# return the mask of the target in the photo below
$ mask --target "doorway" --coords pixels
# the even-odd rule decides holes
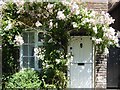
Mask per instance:
[[[68,87],[71,88],[93,88],[94,86],[94,66],[93,62],[94,64],[93,58],[94,60],[93,46],[92,41],[90,36],[75,36],[71,37],[71,38],[68,48],[68,53],[71,53],[71,56],[74,57],[70,59],[70,62],[68,66],[68,71],[69,83]]]

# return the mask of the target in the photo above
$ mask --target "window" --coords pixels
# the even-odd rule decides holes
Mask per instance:
[[[21,46],[20,51],[20,65],[21,69],[24,68],[31,68],[36,69],[36,70],[41,68],[42,64],[41,66],[41,61],[39,60],[38,59],[34,54],[34,48],[43,47],[44,37],[44,33],[42,32],[26,31],[27,32],[23,32],[23,34],[24,44]]]

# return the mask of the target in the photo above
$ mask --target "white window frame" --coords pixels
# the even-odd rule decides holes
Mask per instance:
[[[25,67],[23,65],[23,57],[30,57],[32,56],[27,55],[29,56],[23,56],[23,45],[34,45],[34,48],[38,48],[39,46],[43,46],[43,43],[45,42],[39,42],[38,39],[38,35],[40,32],[43,33],[44,36],[44,31],[38,30],[36,31],[35,29],[34,31],[33,30],[29,31],[25,31],[25,33],[29,32],[27,33],[32,32],[34,33],[34,43],[29,43],[29,33],[28,36],[28,43],[24,43],[24,44],[20,46],[20,69],[25,69]],[[28,63],[28,67],[26,68],[30,68],[36,70],[40,70],[42,69],[38,67],[40,66],[37,64],[39,64],[38,60],[39,60],[37,56],[34,55],[31,57],[34,57],[34,68],[32,68],[29,66],[29,62],[31,61],[28,61],[27,65]],[[29,54],[29,48],[28,50],[28,54]],[[23,33],[24,33],[24,32],[23,31]],[[29,60],[29,59],[28,58],[28,60]]]

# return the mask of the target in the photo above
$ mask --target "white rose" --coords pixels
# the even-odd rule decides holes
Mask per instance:
[[[73,2],[73,4],[71,4],[71,12],[73,12],[79,9],[79,6],[75,3],[77,2]]]
[[[92,11],[89,16],[92,17],[96,17],[96,11]]]
[[[97,32],[97,27],[95,27],[97,26],[93,27],[93,30],[96,34]]]
[[[52,28],[53,27],[53,23],[51,19],[49,25],[49,28]]]
[[[117,36],[114,36],[113,39],[115,44],[118,44],[119,40]]]
[[[107,47],[104,49],[104,53],[107,54],[109,53],[109,51]]]
[[[47,6],[47,9],[49,9],[53,8],[54,5],[49,3]]]
[[[56,63],[59,64],[60,63],[60,59],[56,59]]]
[[[25,2],[24,0],[13,0],[14,4],[15,2],[18,7],[20,6],[23,6]]]
[[[58,18],[60,20],[64,20],[66,18],[63,12],[64,11],[58,11],[57,13],[57,17],[55,18]]]
[[[58,23],[57,24],[56,22],[55,27],[58,28]]]
[[[102,39],[100,38],[95,40],[96,44],[100,44],[102,41]]]
[[[9,30],[13,28],[13,24],[10,22],[12,21],[8,21],[8,24],[4,30]]]
[[[8,26],[6,26],[5,30],[9,30],[12,29],[13,25],[12,27],[12,24],[8,24]]]
[[[38,21],[35,23],[36,27],[42,26],[42,24]]]
[[[71,3],[66,0],[61,0],[62,4],[65,5],[71,5],[69,4]]]
[[[87,18],[85,18],[82,23],[84,24],[89,22],[91,21]]]
[[[80,13],[79,9],[78,11],[77,9],[75,12],[76,15],[79,15]]]
[[[15,41],[16,45],[20,46],[21,45],[24,43],[23,39],[20,35],[16,35],[15,38],[14,43]]]
[[[102,27],[102,29],[105,33],[107,30],[107,28],[106,27]]]
[[[91,18],[90,17],[89,21],[91,24],[96,25],[96,23],[95,19]]]
[[[38,48],[34,48],[34,56],[37,56],[39,52]]]
[[[109,32],[111,35],[115,35],[115,29],[111,27],[109,28]]]
[[[79,27],[78,26],[76,22],[72,22],[73,27],[75,28]]]

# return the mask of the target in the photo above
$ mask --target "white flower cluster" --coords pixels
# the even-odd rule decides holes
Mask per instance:
[[[71,0],[69,3],[67,0],[63,0],[61,1],[64,6],[66,6],[66,9],[64,9],[60,7],[56,6],[57,5],[56,3],[54,4],[48,3],[45,7],[47,12],[43,15],[43,19],[45,15],[46,20],[48,17],[47,25],[48,23],[48,28],[50,29],[57,28],[55,29],[59,28],[60,25],[57,25],[62,23],[59,23],[59,20],[63,20],[67,22],[67,19],[69,23],[69,19],[70,20],[73,27],[73,28],[78,29],[82,28],[86,29],[92,33],[92,35],[93,39],[91,40],[95,41],[96,44],[104,44],[104,42],[106,42],[105,44],[117,44],[118,42],[118,38],[115,31],[112,27],[109,27],[110,24],[114,23],[115,19],[112,18],[109,14],[110,13],[103,12],[105,11],[99,12],[92,10],[88,10],[87,8],[83,8],[78,5],[78,3],[77,3],[73,0]],[[8,26],[6,26],[5,30],[8,30],[12,28],[12,23],[10,22],[9,21]],[[39,27],[43,26],[41,22],[39,21],[38,20],[35,24],[36,27]],[[51,39],[48,42],[50,43],[54,41]],[[52,14],[55,18],[51,18]],[[21,4],[24,4],[24,2],[22,3],[21,1]],[[60,19],[58,20],[53,20],[55,19]],[[40,13],[39,14],[40,16]]]
[[[71,2],[71,8],[70,6],[71,13],[73,13],[77,15],[80,14],[79,6],[75,3],[77,2],[73,2],[72,4]]]
[[[78,26],[76,22],[72,22],[73,27],[75,28],[79,27]]]
[[[115,31],[112,27],[109,27],[110,24],[114,23],[115,19],[112,18],[109,14],[110,13],[106,13],[103,11],[100,13],[99,13],[95,11],[91,11],[88,15],[88,12],[85,12],[88,10],[82,10],[82,14],[85,16],[83,16],[81,24],[84,26],[84,25],[88,25],[90,29],[92,29],[95,34],[100,33],[101,32],[102,33],[100,30],[99,29],[101,26],[102,28],[103,34],[103,38],[101,37],[102,38],[98,37],[98,38],[93,37],[93,41],[94,40],[96,44],[100,44],[103,40],[105,40],[109,41],[109,44],[116,44],[117,46],[118,42],[118,38]],[[75,28],[74,26],[76,25],[72,26]],[[86,16],[85,18],[83,17]]]
[[[34,48],[34,56],[35,56],[41,60],[44,60],[44,53],[46,51],[42,49],[44,48]]]
[[[109,26],[110,24],[114,23],[115,19],[112,18],[109,13],[107,13],[103,11],[100,13],[96,12],[98,11],[94,11],[92,10],[89,15],[88,12],[88,11],[85,7],[84,11],[83,9],[81,10],[83,15],[87,16],[85,19],[84,17],[82,22],[83,24],[88,23],[95,25],[102,24],[100,25],[105,25]]]
[[[104,54],[108,54],[109,52],[108,48],[105,48],[104,53]]]
[[[15,38],[14,43],[15,41],[16,45],[20,46],[21,45],[24,43],[23,38],[21,35],[16,35]]]
[[[92,37],[92,40],[95,41],[96,44],[100,44],[102,41],[102,39],[100,38],[96,39],[96,37]]]
[[[96,44],[103,44],[104,42],[104,41],[109,43],[107,44],[116,44],[117,46],[118,42],[118,38],[115,31],[112,27],[109,27],[110,24],[114,23],[115,19],[112,18],[109,13],[102,11],[103,12],[99,12],[92,10],[91,11],[86,8],[80,8],[77,3],[73,1],[69,2],[66,0],[62,0],[62,4],[69,7],[71,14],[67,16],[71,16],[78,15],[76,16],[80,18],[80,23],[78,20],[77,22],[75,21],[71,22],[72,26],[73,24],[73,28],[78,28],[82,26],[80,25],[85,26],[87,26],[88,29],[92,29],[94,33],[94,36],[91,36],[94,38],[91,40],[95,41]],[[58,11],[57,15],[57,19],[58,18],[61,20],[65,19],[65,14],[64,16],[63,11]],[[99,36],[98,38],[97,34],[99,33],[103,33],[103,36]],[[50,22],[50,27],[52,26],[52,22]],[[102,28],[102,30],[99,29]]]
[[[50,2],[47,6],[47,9],[52,9],[54,5],[55,4],[50,4]]]
[[[24,5],[25,1],[26,0],[13,0],[14,4],[15,2],[18,7],[19,7]]]
[[[104,24],[102,25],[106,24],[109,25],[113,23],[114,23],[115,19],[112,18],[109,13],[105,13],[103,10],[101,13],[101,15],[99,19],[100,24]]]
[[[98,31],[97,32],[97,27],[95,26],[94,25],[93,30],[95,33],[96,35]]]
[[[9,30],[13,28],[13,25],[11,21],[6,22],[8,23],[8,24],[4,30]]]
[[[62,4],[66,6],[69,6],[70,4],[70,2],[66,0],[61,0]]]
[[[51,13],[53,13],[53,10],[54,4],[50,4],[50,2],[47,6],[48,11]]]
[[[42,24],[38,21],[35,23],[36,27],[42,26]]]
[[[61,62],[61,59],[57,59],[55,60],[57,65],[58,64]]]
[[[53,25],[52,18],[49,23],[49,28],[52,29],[53,27]]]
[[[110,45],[116,44],[114,45],[118,46],[118,40],[119,42],[117,35],[114,34],[116,34],[114,29],[111,27],[107,29],[104,33],[103,39],[102,39],[100,38],[96,39],[95,37],[92,37],[92,40],[95,41],[96,44],[101,44],[101,41],[102,43],[104,38],[105,40],[109,40],[108,43]],[[105,27],[105,29],[106,29],[106,28]]]
[[[58,18],[60,20],[64,20],[66,18],[63,12],[64,11],[58,11],[57,13],[57,17],[55,18]]]
[[[118,39],[117,35],[114,34],[116,34],[114,29],[112,27],[106,28],[103,27],[104,35],[105,38],[109,39],[114,41],[114,43],[111,42],[110,44],[117,44],[118,43]]]
[[[70,7],[70,9],[71,13],[77,15],[81,14],[80,13],[80,10],[78,4],[74,1],[68,2],[67,0],[63,0],[60,2],[64,3],[62,4]]]

